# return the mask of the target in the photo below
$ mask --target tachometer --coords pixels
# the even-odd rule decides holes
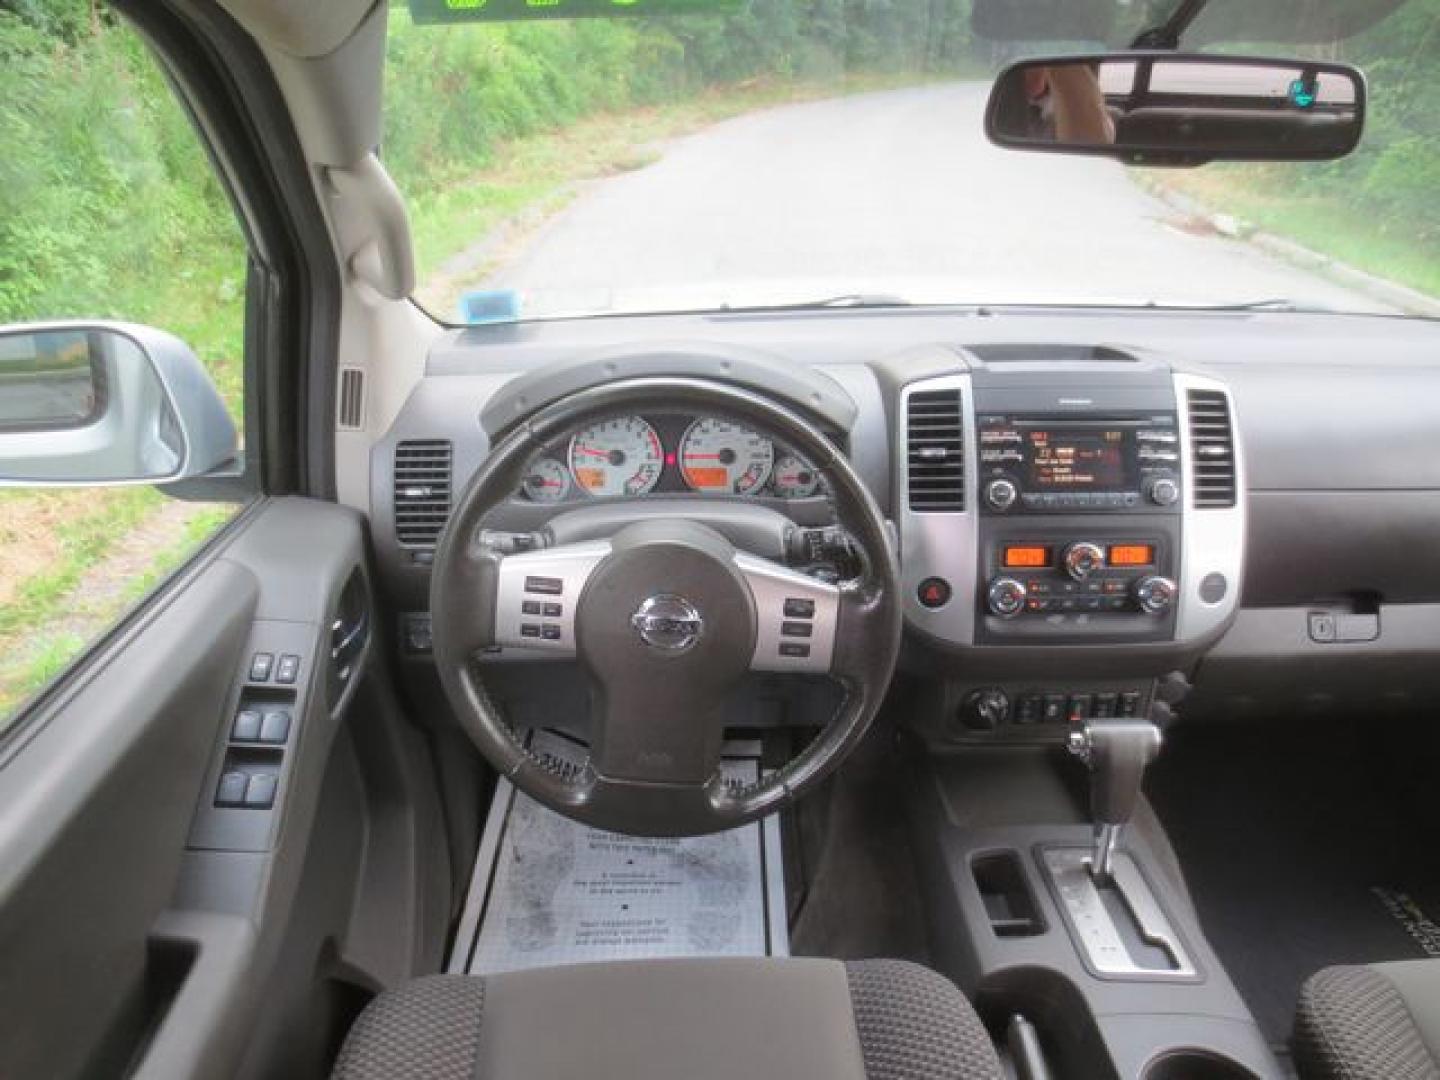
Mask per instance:
[[[810,498],[819,490],[820,481],[817,472],[795,455],[787,454],[780,457],[775,465],[772,486],[776,495],[788,499]]]
[[[713,418],[698,419],[690,426],[680,444],[679,460],[683,477],[692,489],[703,492],[749,494],[759,489],[769,477],[774,459],[774,449],[770,440],[741,425]]]
[[[640,417],[629,416],[594,424],[578,432],[571,440],[569,451],[570,469],[577,483],[593,496],[643,495],[654,487],[662,472],[664,455],[660,440],[652,426]]]
[[[560,501],[569,493],[571,485],[571,474],[562,463],[550,457],[539,457],[531,463],[522,481],[522,490],[531,501],[542,503],[554,503]]]

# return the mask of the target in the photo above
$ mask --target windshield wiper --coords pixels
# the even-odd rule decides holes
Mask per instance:
[[[776,304],[744,305],[721,304],[721,311],[769,311],[882,308],[911,306],[911,302],[898,295],[878,293],[848,293],[813,300]]]

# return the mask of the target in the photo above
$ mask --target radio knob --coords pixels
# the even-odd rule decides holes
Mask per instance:
[[[997,512],[1005,512],[1014,504],[1018,496],[1018,490],[1012,481],[1005,479],[995,479],[988,484],[985,490],[986,503]]]
[[[1027,591],[1022,583],[1012,578],[998,578],[990,585],[987,596],[989,610],[997,616],[1008,619],[1020,614],[1024,607]]]
[[[1176,585],[1173,580],[1159,576],[1150,576],[1140,580],[1136,586],[1134,594],[1137,603],[1144,612],[1156,615],[1165,613],[1172,607],[1176,594]]]
[[[1083,580],[1096,570],[1104,566],[1105,558],[1103,550],[1096,544],[1089,542],[1078,542],[1070,544],[1065,550],[1062,559],[1065,570],[1074,580]]]
[[[1180,488],[1175,479],[1168,477],[1161,477],[1152,481],[1148,487],[1147,495],[1151,502],[1160,506],[1172,506],[1180,497]]]

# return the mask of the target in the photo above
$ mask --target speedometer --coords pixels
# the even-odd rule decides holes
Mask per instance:
[[[593,496],[644,495],[653,488],[661,475],[664,456],[660,440],[652,426],[639,416],[629,416],[606,421],[582,429],[570,440],[569,465],[577,483]]]
[[[696,491],[720,493],[749,494],[759,489],[769,477],[773,465],[774,449],[770,440],[741,425],[713,418],[695,420],[680,443],[679,457],[682,475],[689,486]]]

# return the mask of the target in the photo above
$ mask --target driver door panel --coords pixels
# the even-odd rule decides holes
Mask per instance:
[[[26,724],[0,770],[0,805],[7,807],[0,842],[0,999],[7,1034],[0,1042],[0,1076],[135,1076],[322,1075],[333,1044],[370,992],[438,962],[448,901],[448,869],[428,743],[399,716],[377,648],[362,523],[357,515],[329,504],[291,498],[260,503],[77,670]],[[270,807],[237,805],[220,778],[239,772],[276,777]],[[257,739],[235,726],[237,715],[251,708],[291,714],[284,738]],[[278,681],[280,657],[298,657],[294,681]]]

